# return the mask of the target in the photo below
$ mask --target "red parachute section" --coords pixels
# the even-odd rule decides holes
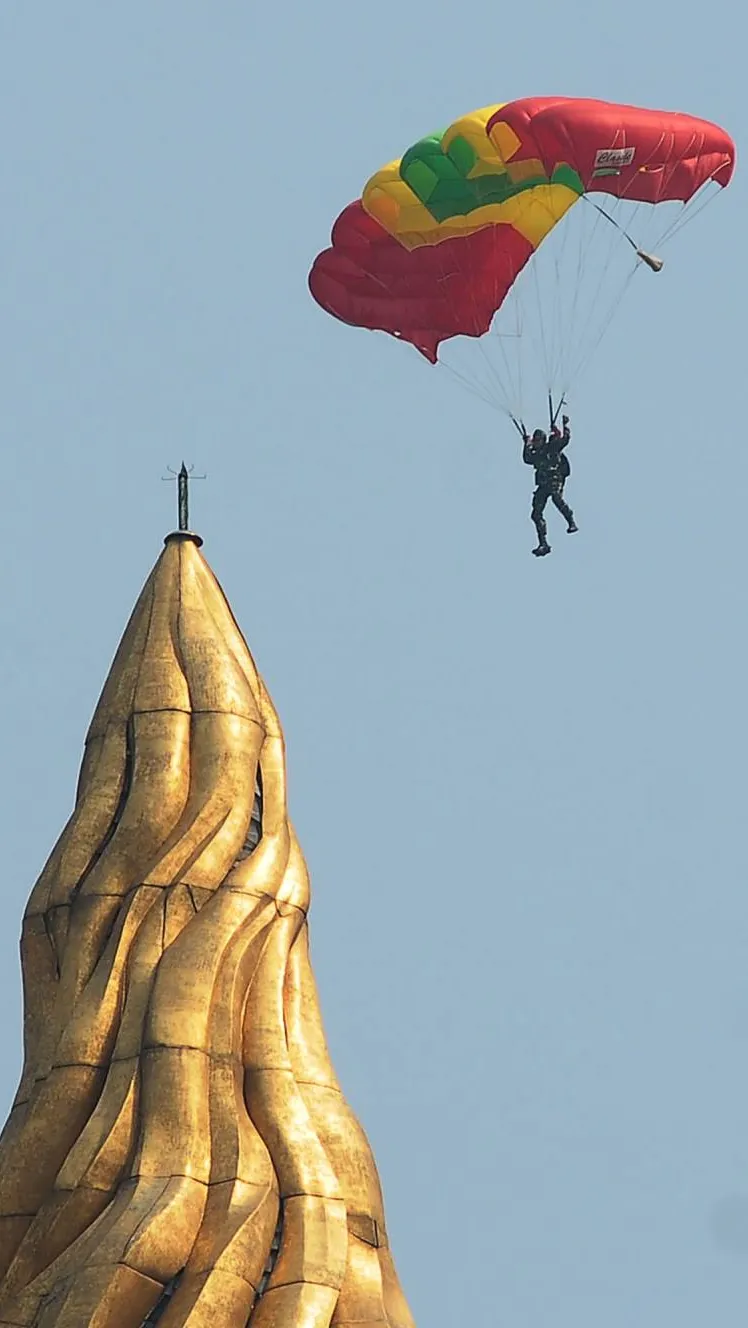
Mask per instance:
[[[633,202],[687,201],[709,180],[724,188],[730,181],[735,167],[735,145],[729,134],[718,125],[683,113],[652,110],[590,99],[536,97],[517,100],[501,108],[487,123],[488,137],[496,123],[508,124],[522,144],[512,158],[513,163],[539,157],[548,175],[561,161],[576,169],[586,192],[601,192]],[[617,169],[617,174],[597,174],[607,163]]]
[[[349,205],[338,218],[332,231],[332,245],[318,256],[309,275],[309,287],[317,303],[341,321],[355,326],[384,331],[413,344],[432,363],[436,363],[439,343],[457,333],[477,337],[488,331],[495,312],[534,251],[532,245],[511,227],[488,227],[468,235],[408,251],[365,212],[360,200]]]

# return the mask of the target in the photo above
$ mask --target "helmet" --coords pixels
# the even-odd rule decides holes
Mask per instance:
[[[533,431],[532,437],[532,441],[538,443],[547,441],[547,436],[544,430],[538,428]]]

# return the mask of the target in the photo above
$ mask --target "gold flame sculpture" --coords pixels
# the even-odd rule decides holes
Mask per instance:
[[[24,1069],[0,1143],[0,1325],[45,1328],[138,1328],[143,1325],[237,1328],[413,1328],[391,1258],[377,1171],[365,1134],[343,1098],[325,1043],[308,949],[309,884],[305,863],[286,810],[284,741],[277,715],[221,589],[198,549],[199,539],[181,532],[169,537],[131,616],[88,732],[74,811],[28,900],[21,942],[24,989]]]

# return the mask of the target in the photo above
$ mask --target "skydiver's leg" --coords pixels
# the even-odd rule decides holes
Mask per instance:
[[[572,510],[563,497],[564,481],[554,484],[551,494],[551,499],[555,507],[567,521],[567,533],[575,533],[578,529],[574,520],[574,515]]]
[[[550,496],[550,490],[547,485],[538,485],[533,494],[531,513],[531,519],[536,528],[538,539],[538,545],[532,552],[537,556],[543,556],[551,551],[547,541],[547,526],[543,515],[545,507]]]

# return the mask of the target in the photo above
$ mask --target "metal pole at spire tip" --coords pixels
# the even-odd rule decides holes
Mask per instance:
[[[183,461],[178,476],[178,529],[186,532],[189,528],[189,473]]]
[[[207,475],[193,476],[193,467],[188,468],[183,459],[180,470],[176,472],[169,467],[170,475],[161,478],[166,479],[175,478],[177,482],[178,498],[178,530],[171,535],[167,537],[167,541],[178,536],[185,536],[199,545],[202,544],[202,539],[189,530],[189,484],[190,478],[199,479],[205,479]]]

